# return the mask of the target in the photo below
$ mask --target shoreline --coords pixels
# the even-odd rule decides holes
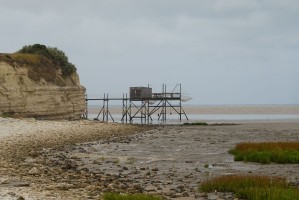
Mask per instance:
[[[112,137],[117,133],[117,135],[127,135],[145,130],[145,128],[139,125],[123,124],[113,124],[87,120],[69,121],[62,120],[58,121],[49,121],[37,120],[30,118],[24,119],[0,118],[0,142],[1,146],[0,151],[2,158],[10,158],[16,160],[25,156],[29,156],[43,148],[56,148],[79,143],[89,142],[101,139]]]

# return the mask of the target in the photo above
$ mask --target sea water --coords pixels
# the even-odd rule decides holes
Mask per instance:
[[[248,121],[252,122],[261,121],[299,121],[299,114],[185,114],[188,116],[182,115],[181,118],[181,122],[227,122]],[[108,122],[122,122],[122,120],[129,122],[129,116],[123,118],[121,114],[112,114],[108,116]],[[166,122],[169,123],[179,123],[180,121],[179,115],[167,115]],[[100,121],[106,121],[106,117],[105,115],[104,120],[102,115],[96,118],[98,114],[89,114],[88,117],[91,121],[92,120],[96,119]],[[149,122],[155,124],[163,123],[163,120],[154,114]],[[134,118],[132,123],[146,123],[145,119]]]

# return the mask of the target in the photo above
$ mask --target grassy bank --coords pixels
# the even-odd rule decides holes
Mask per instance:
[[[223,176],[215,178],[211,180],[206,181],[201,184],[200,188],[199,188],[201,192],[213,192],[216,190],[220,192],[231,192],[235,194],[239,198],[251,200],[299,200],[299,192],[298,188],[295,188],[288,185],[284,179],[265,176],[250,176],[234,175],[229,176]]]
[[[229,151],[230,153],[234,155],[234,160],[237,161],[243,161],[247,162],[248,161],[261,163],[265,164],[273,162],[276,163],[299,163],[299,142],[264,142],[260,143],[241,143],[237,144],[235,148]]]

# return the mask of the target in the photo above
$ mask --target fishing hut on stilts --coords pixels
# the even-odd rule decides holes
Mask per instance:
[[[162,88],[162,92],[156,93],[152,93],[152,88],[148,87],[130,87],[129,92],[129,98],[127,94],[123,94],[123,98],[109,98],[109,94],[104,94],[104,98],[88,98],[86,94],[86,99],[87,109],[89,101],[102,101],[102,106],[98,114],[94,119],[108,122],[110,120],[114,122],[115,121],[109,109],[109,103],[113,101],[122,101],[121,122],[124,123],[134,123],[139,122],[142,124],[149,124],[153,123],[154,114],[156,115],[158,122],[166,124],[168,118],[168,114],[174,114],[178,115],[178,119],[181,123],[183,117],[187,120],[189,120],[182,106],[182,103],[191,99],[190,97],[182,96],[182,91],[181,84],[177,84],[175,88],[170,92],[168,92],[166,84],[163,84]],[[83,116],[88,119],[88,110]]]

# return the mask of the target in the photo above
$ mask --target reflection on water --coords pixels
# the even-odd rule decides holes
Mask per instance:
[[[223,122],[230,121],[277,121],[298,120],[299,122],[299,114],[189,114],[187,115],[188,117],[190,122],[199,121],[225,121]],[[178,123],[179,121],[179,116],[177,115],[168,115],[167,118],[167,122],[172,123]],[[112,114],[112,116],[115,122],[121,122],[122,115],[120,114]],[[152,122],[153,124],[162,123],[161,118],[159,121],[157,115],[152,115]],[[97,117],[97,114],[89,114],[88,118],[93,119]],[[186,117],[182,114],[182,122],[186,122],[187,121]],[[141,119],[134,119],[133,123],[140,123]],[[99,116],[98,120],[102,121],[104,117],[100,116]],[[109,117],[109,121],[112,122],[112,120],[110,116]],[[143,122],[145,122],[144,120],[143,118]]]

